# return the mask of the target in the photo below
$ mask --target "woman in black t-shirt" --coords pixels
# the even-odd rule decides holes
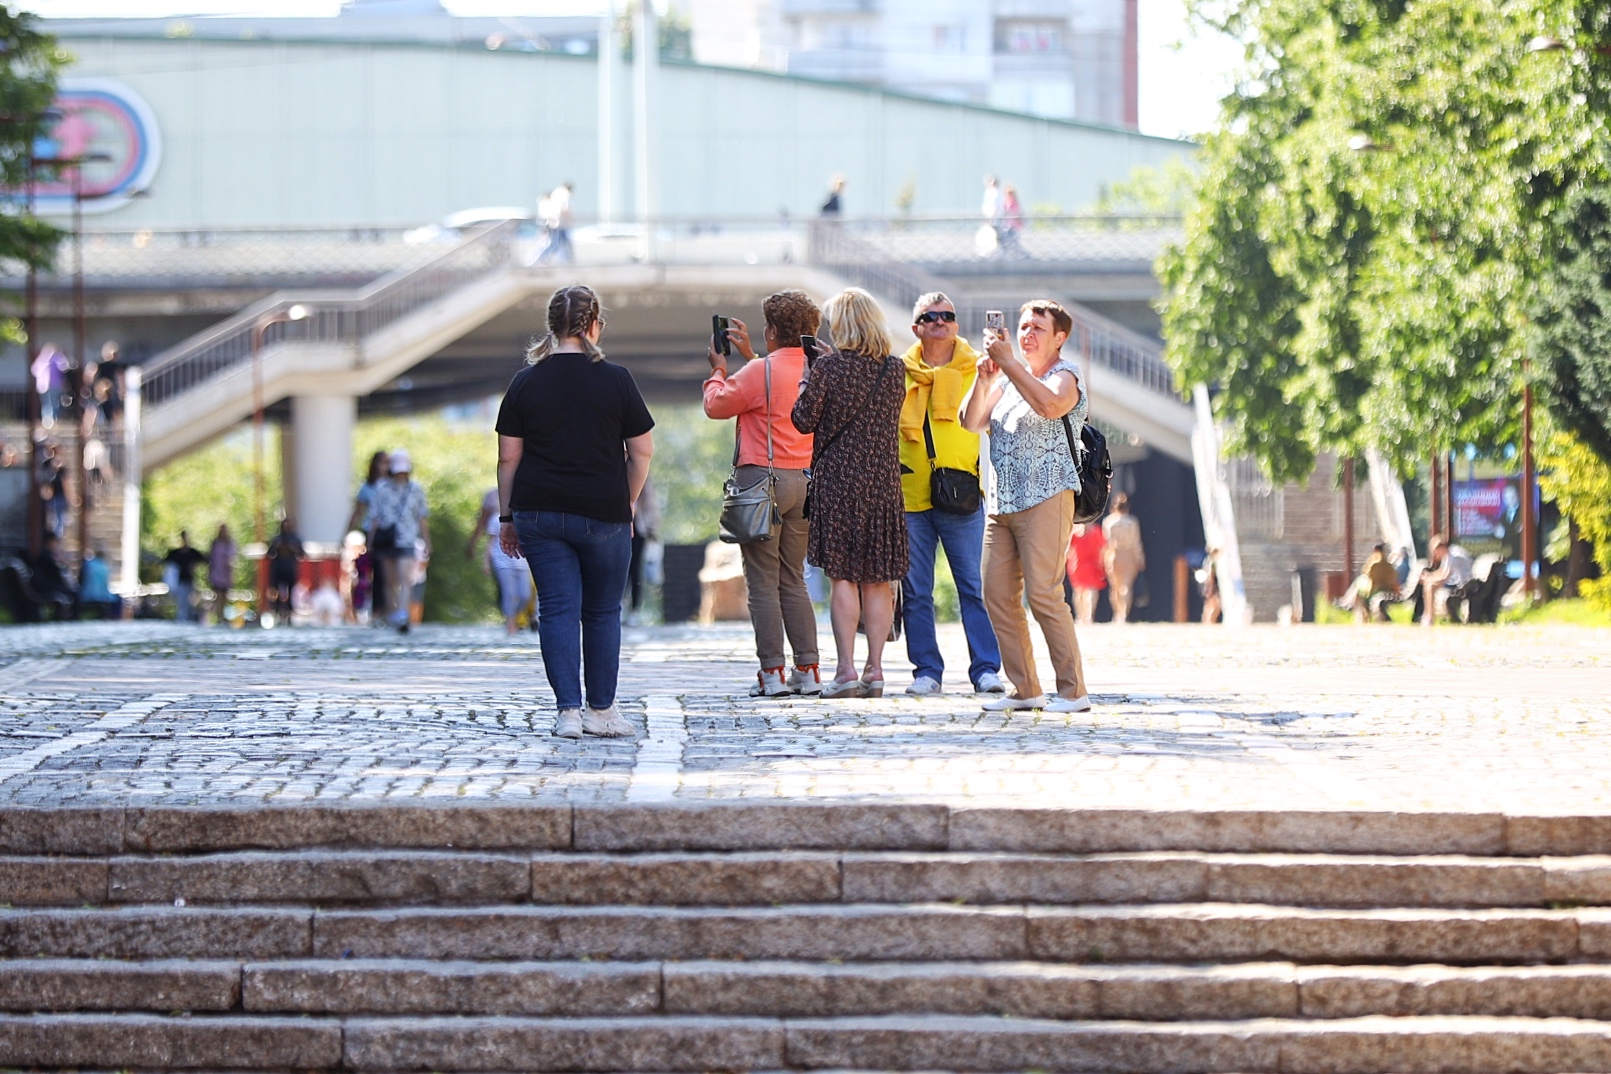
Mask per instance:
[[[539,632],[546,674],[558,707],[555,735],[625,737],[634,731],[615,706],[619,663],[621,603],[630,562],[632,510],[648,476],[654,422],[628,370],[605,361],[597,345],[604,324],[597,296],[588,287],[574,286],[553,293],[547,310],[548,334],[527,351],[528,366],[515,375],[503,400],[495,428],[499,436],[498,487],[501,549],[507,554],[527,558],[538,595]]]

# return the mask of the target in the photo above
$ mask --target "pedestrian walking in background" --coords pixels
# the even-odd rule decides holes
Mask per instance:
[[[1119,492],[1112,497],[1109,514],[1103,519],[1102,526],[1107,544],[1104,554],[1106,574],[1111,587],[1110,600],[1113,623],[1126,623],[1133,605],[1135,580],[1146,566],[1145,554],[1140,523],[1130,510],[1127,493]]]
[[[960,337],[954,304],[941,292],[922,295],[915,303],[912,331],[918,341],[903,355],[905,394],[899,421],[901,482],[909,546],[909,567],[902,590],[906,646],[915,679],[905,692],[921,697],[942,692],[944,665],[937,638],[933,592],[937,548],[942,547],[955,585],[970,658],[968,674],[975,691],[1003,694],[998,643],[983,602],[980,567],[985,521],[983,496],[980,492],[980,437],[961,425],[961,407],[976,380],[979,353]],[[937,508],[933,502],[934,473],[943,469],[961,481],[971,477],[976,502],[970,512]]]
[[[215,622],[224,623],[223,613],[228,601],[228,593],[234,582],[237,548],[226,523],[220,525],[208,553],[207,581],[213,596],[209,610]]]
[[[1020,310],[1017,337],[1022,362],[1005,338],[986,338],[988,356],[979,366],[979,380],[965,410],[964,425],[975,432],[989,431],[991,459],[996,478],[989,504],[982,567],[985,602],[1000,645],[1004,672],[1014,687],[1011,694],[982,703],[985,710],[998,711],[1044,708],[1056,712],[1086,711],[1090,706],[1072,614],[1063,594],[1066,552],[1073,532],[1074,500],[1080,481],[1063,417],[1078,429],[1089,407],[1078,368],[1060,354],[1072,328],[1072,318],[1058,303],[1044,299],[1027,302]],[[1042,695],[1023,603],[1026,598],[1046,639],[1056,677],[1057,695],[1049,699]]]
[[[278,622],[290,625],[293,611],[293,592],[299,580],[301,562],[305,557],[305,551],[291,519],[283,519],[277,533],[268,543],[266,554],[269,562],[268,579],[269,608]]]
[[[1103,528],[1094,524],[1075,524],[1067,552],[1067,578],[1072,594],[1072,605],[1077,625],[1089,625],[1095,623],[1095,612],[1100,593],[1107,585],[1104,558],[1106,543]]]
[[[842,214],[842,196],[846,183],[844,176],[836,175],[831,182],[829,195],[821,207],[820,215],[824,217],[839,218]]]
[[[366,598],[361,605],[355,595],[355,613],[361,609],[371,611],[371,621],[376,624],[383,622],[390,609],[389,603],[390,595],[384,575],[385,566],[374,552],[373,504],[377,489],[390,477],[390,452],[377,450],[371,457],[364,482],[357,491],[354,506],[347,528],[348,532],[358,531],[365,534],[372,584],[365,589]]]
[[[545,336],[527,351],[527,367],[514,375],[497,417],[500,544],[505,554],[526,558],[537,591],[543,664],[558,710],[554,734],[564,737],[631,735],[633,729],[616,708],[621,632],[620,614],[630,558],[632,508],[647,480],[653,449],[653,419],[629,371],[606,360],[598,345],[604,325],[599,299],[590,288],[577,285],[554,292],[548,303]]]
[[[47,342],[41,347],[30,368],[41,409],[41,423],[46,429],[54,426],[67,384],[67,372],[72,364],[65,353],[55,342]]]
[[[110,568],[103,551],[99,546],[93,546],[82,562],[79,570],[77,595],[80,614],[97,619],[119,619],[122,615],[122,602],[110,589]]]
[[[207,562],[207,557],[191,545],[186,530],[179,533],[179,544],[164,555],[164,576],[175,604],[176,617],[179,622],[196,622],[194,599],[195,573],[198,567]]]
[[[569,264],[575,262],[570,233],[573,221],[572,199],[573,183],[567,181],[557,186],[539,202],[539,214],[544,224],[547,242],[538,259],[539,263],[557,262]]]
[[[823,697],[883,696],[882,655],[894,618],[894,583],[905,577],[910,563],[900,476],[898,425],[904,397],[904,364],[893,355],[880,307],[868,292],[852,287],[831,298],[822,311],[836,349],[808,362],[792,417],[798,431],[816,434],[813,445],[808,559],[831,579],[830,614],[836,645],[837,669],[833,682],[823,687]],[[858,617],[865,623],[869,655],[862,676],[857,676],[854,651]]]
[[[499,520],[499,492],[495,487],[486,493],[471,531],[466,550],[466,557],[474,560],[481,536],[486,536],[488,541],[482,569],[493,581],[501,614],[508,634],[512,636],[520,632],[520,618],[533,598],[532,578],[527,563],[502,551],[499,538],[502,526]]]
[[[59,445],[53,441],[44,441],[39,460],[38,489],[49,515],[50,533],[59,538],[65,537],[67,528],[68,500],[65,484],[66,465],[61,456]]]
[[[821,693],[817,624],[804,573],[810,524],[805,512],[814,437],[797,429],[792,418],[807,364],[800,337],[817,334],[821,313],[805,292],[787,289],[769,296],[763,303],[765,357],[757,362],[745,322],[731,319],[730,343],[747,362],[736,374],[728,375],[727,359],[714,339],[707,355],[713,373],[703,384],[704,412],[712,419],[736,418],[737,462],[735,477],[741,487],[750,487],[771,471],[775,476],[775,501],[780,520],[772,540],[740,544],[759,668],[752,696],[778,697],[793,693]],[[792,669],[785,662],[785,638],[793,656]]]
[[[420,555],[429,558],[431,547],[428,521],[429,509],[423,488],[412,479],[412,462],[407,450],[396,450],[389,455],[390,476],[377,484],[371,511],[371,548],[379,559],[384,560],[382,579],[388,591],[388,623],[407,635],[411,624],[412,590]]]
[[[125,372],[127,367],[121,356],[119,346],[114,340],[104,342],[90,387],[92,397],[101,410],[101,415],[110,431],[120,431],[125,398],[126,386]]]
[[[1003,256],[1022,257],[1024,253],[1021,243],[1021,236],[1024,226],[1024,210],[1015,186],[1008,184],[1004,189],[1002,195],[1000,220],[997,228],[1001,246]]]

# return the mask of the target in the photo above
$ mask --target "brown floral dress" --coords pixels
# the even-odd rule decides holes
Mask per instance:
[[[899,357],[871,358],[854,353],[838,352],[823,355],[814,362],[791,415],[800,432],[814,433],[807,560],[832,578],[862,583],[893,581],[904,577],[908,568],[908,543],[898,457],[898,420],[905,393],[904,368]]]

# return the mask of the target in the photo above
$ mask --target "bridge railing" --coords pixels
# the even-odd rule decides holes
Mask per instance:
[[[1166,247],[1182,236],[1180,217],[1124,214],[1076,214],[1032,217],[1021,220],[1016,228],[998,220],[994,225],[976,216],[935,216],[845,220],[840,224],[847,232],[879,247],[890,260],[941,268],[949,274],[1011,274],[1037,262],[1127,268],[1151,266]]]
[[[264,328],[263,345],[290,340],[304,343],[353,345],[423,306],[508,263],[518,224],[511,221],[489,226],[414,267],[394,272],[357,291],[282,291],[205,330],[143,365],[145,405],[156,406],[251,361],[253,329],[267,318],[274,322]],[[306,316],[299,320],[273,320],[301,305]]]
[[[847,227],[836,221],[820,221],[813,223],[809,248],[811,261],[885,299],[902,306],[913,302],[924,293],[941,290],[953,298],[961,331],[974,339],[983,333],[987,305],[958,294],[956,286],[913,265],[895,259],[868,229]],[[1178,399],[1182,398],[1157,343],[1076,303],[1064,302],[1074,321],[1072,351],[1155,392]]]

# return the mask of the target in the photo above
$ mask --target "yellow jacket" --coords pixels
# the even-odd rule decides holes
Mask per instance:
[[[916,343],[902,356],[906,369],[906,397],[901,414],[899,452],[905,510],[911,512],[931,510],[930,469],[923,429],[923,416],[927,412],[936,450],[935,467],[963,470],[979,475],[980,436],[961,427],[960,409],[977,376],[977,364],[981,356],[963,339],[958,337],[951,361],[942,367],[930,367],[922,361],[922,343]]]

